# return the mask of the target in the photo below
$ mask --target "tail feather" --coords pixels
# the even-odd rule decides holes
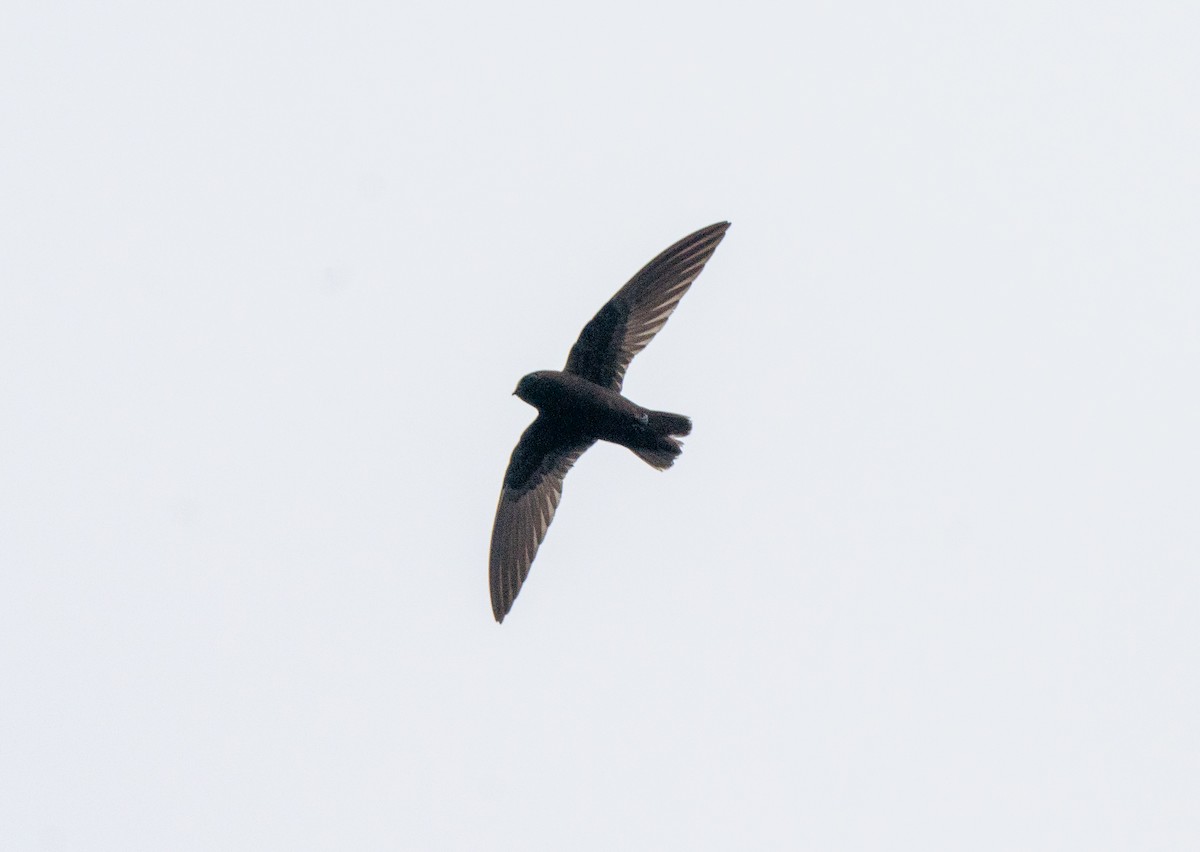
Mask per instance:
[[[649,418],[648,427],[662,436],[685,436],[689,434],[692,428],[691,419],[683,415],[659,411],[651,411],[647,413]]]
[[[670,467],[681,453],[683,448],[673,438],[667,437],[658,439],[663,443],[653,447],[643,448],[633,448],[633,452],[657,470],[665,470]]]

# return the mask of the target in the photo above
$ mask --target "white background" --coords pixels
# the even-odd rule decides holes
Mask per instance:
[[[852,3],[782,4],[46,3],[11,1],[0,25],[0,839],[4,850],[785,849],[862,850],[1181,850],[1200,843],[1200,452],[1200,69],[1196,10],[1189,3]],[[684,457],[665,475],[610,445],[589,452],[567,479],[561,510],[511,616],[499,627],[489,613],[485,554],[507,456],[533,411],[509,395],[523,372],[561,366],[580,327],[636,269],[680,236],[724,218],[734,227],[663,333],[632,365],[625,388],[632,400],[694,417]]]

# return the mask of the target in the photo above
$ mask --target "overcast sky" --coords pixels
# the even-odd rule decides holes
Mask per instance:
[[[1200,843],[1200,77],[1198,13],[1189,4],[1037,2],[773,4],[639,3],[12,3],[0,17],[0,743],[0,846],[7,850],[786,849],[843,850],[1181,850]],[[490,616],[486,551],[502,473],[533,410],[509,394],[526,371],[560,368],[581,326],[635,270],[676,239],[722,218],[734,226],[668,325],[630,368],[624,390],[638,404],[690,414],[696,426],[677,465],[659,474],[624,449],[599,445],[567,477],[561,508],[512,614],[499,627]]]

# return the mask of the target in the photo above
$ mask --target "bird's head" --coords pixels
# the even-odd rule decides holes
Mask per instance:
[[[513,394],[530,404],[537,406],[537,401],[541,395],[539,391],[542,387],[542,376],[541,372],[535,372],[526,375],[520,380]]]

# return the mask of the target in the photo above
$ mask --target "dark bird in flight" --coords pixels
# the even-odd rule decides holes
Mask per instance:
[[[623,378],[631,359],[647,345],[664,324],[714,252],[731,223],[721,222],[701,229],[663,251],[622,287],[584,328],[570,352],[564,371],[543,370],[523,376],[513,393],[538,409],[538,417],[523,433],[512,454],[503,482],[492,534],[489,567],[491,602],[496,621],[502,622],[517,596],[559,503],[564,476],[581,455],[599,439],[625,446],[659,471],[670,467],[682,449],[675,436],[686,436],[692,428],[687,416],[642,408],[621,394]]]

